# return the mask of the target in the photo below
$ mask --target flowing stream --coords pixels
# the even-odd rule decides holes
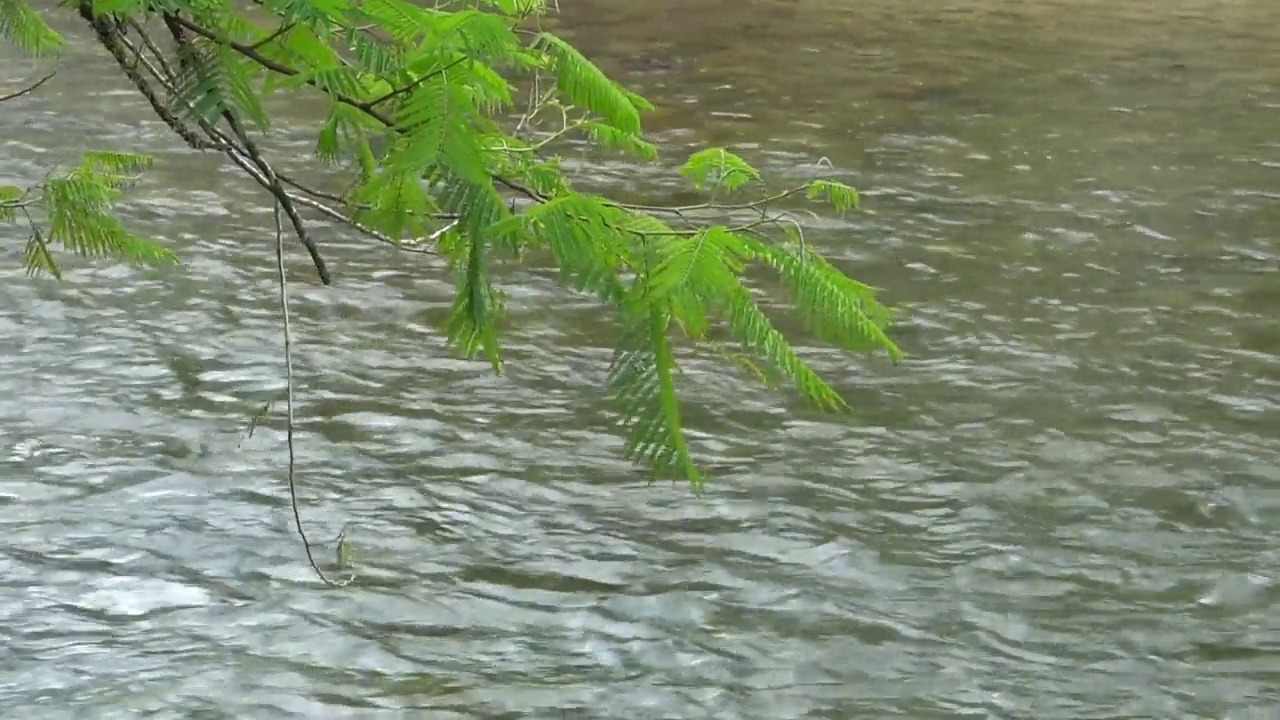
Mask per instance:
[[[262,193],[217,159],[181,149],[69,15],[59,23],[75,40],[56,77],[36,94],[0,105],[0,183],[37,181],[50,166],[93,148],[150,150],[159,160],[125,214],[181,253],[181,268],[152,270],[70,262],[64,283],[22,276],[20,231],[0,228],[0,702],[9,718],[427,718],[722,719],[1272,720],[1280,715],[1280,2],[1273,0],[632,0],[561,0],[563,34],[661,108],[647,120],[664,158],[652,167],[569,148],[582,183],[654,202],[687,197],[674,168],[695,148],[721,143],[746,156],[780,187],[825,171],[864,190],[864,212],[809,222],[808,239],[901,310],[902,365],[806,348],[856,408],[847,419],[813,414],[787,395],[744,384],[710,361],[689,359],[682,381],[696,450],[714,474],[706,496],[647,478],[624,461],[600,393],[611,337],[595,306],[560,293],[542,271],[506,277],[513,317],[505,375],[447,354],[439,331],[452,287],[437,265],[320,223],[315,226],[338,282],[326,290],[294,252],[301,508],[324,563],[333,565],[334,538],[346,528],[359,580],[344,591],[320,586],[305,563],[286,500],[283,426],[277,415],[246,438],[245,423],[283,388],[269,208]],[[0,88],[14,87],[42,69],[4,52]],[[305,158],[315,136],[298,129],[276,140],[282,151]]]

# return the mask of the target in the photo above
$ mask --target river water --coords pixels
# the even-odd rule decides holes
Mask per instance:
[[[151,149],[160,161],[127,213],[140,228],[174,243],[185,263],[175,271],[70,264],[66,282],[24,279],[10,230],[0,284],[0,695],[9,717],[184,718],[913,718],[1256,720],[1280,717],[1280,51],[1280,6],[1272,0],[943,1],[563,0],[565,34],[662,107],[649,121],[665,153],[659,168],[578,153],[575,166],[596,187],[659,200],[681,193],[671,169],[695,146],[728,143],[782,184],[812,176],[821,157],[865,192],[865,213],[810,223],[809,239],[902,310],[903,365],[811,351],[857,408],[851,418],[827,418],[691,360],[683,380],[698,452],[715,473],[705,498],[646,478],[623,461],[598,395],[610,339],[591,306],[558,294],[542,272],[513,277],[508,373],[449,357],[435,328],[450,292],[437,266],[317,225],[338,283],[322,289],[295,257],[302,511],[327,565],[344,526],[353,542],[356,585],[331,591],[310,575],[290,523],[278,419],[245,438],[246,420],[283,387],[267,209],[261,194],[214,159],[180,150],[79,31],[58,79],[0,110],[0,177],[28,181],[86,148]],[[38,72],[5,56],[6,84]],[[311,138],[297,131],[279,142],[304,157]]]

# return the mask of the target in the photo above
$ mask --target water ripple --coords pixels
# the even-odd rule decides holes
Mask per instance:
[[[181,269],[143,270],[69,262],[67,283],[24,279],[11,261],[0,285],[0,528],[0,696],[14,717],[237,717],[648,718],[1272,718],[1277,691],[1280,446],[1273,430],[1280,408],[1280,332],[1275,307],[1274,118],[1274,11],[1261,1],[1202,15],[1184,0],[1179,22],[1124,6],[1090,9],[1052,0],[1018,6],[968,0],[928,14],[879,0],[861,3],[856,21],[826,4],[751,3],[733,27],[774,41],[720,46],[702,26],[721,12],[661,0],[665,12],[582,2],[578,37],[595,55],[653,52],[645,33],[662,31],[671,59],[633,58],[640,88],[676,110],[653,119],[666,165],[643,168],[566,146],[566,164],[592,185],[637,198],[685,196],[671,165],[705,142],[730,143],[781,185],[826,172],[866,189],[863,214],[813,221],[808,234],[838,264],[879,285],[903,312],[904,365],[857,360],[801,342],[801,351],[852,400],[851,418],[818,416],[792,398],[747,385],[705,358],[683,357],[687,422],[694,447],[716,474],[705,497],[654,482],[623,461],[601,392],[611,337],[593,305],[558,292],[538,268],[505,277],[513,317],[504,375],[449,354],[438,331],[453,285],[438,263],[365,245],[339,228],[315,225],[340,282],[322,289],[301,254],[293,260],[302,512],[320,563],[334,573],[336,536],[350,537],[358,583],[341,592],[323,587],[303,563],[284,487],[284,431],[278,412],[246,428],[284,389],[269,226],[260,191],[215,161],[176,147],[80,42],[67,51],[86,71],[0,114],[4,176],[36,181],[52,158],[73,160],[80,142],[159,151],[160,163],[127,218],[180,250]],[[286,156],[310,155],[304,132],[277,141]],[[794,66],[779,62],[776,48],[796,46]]]

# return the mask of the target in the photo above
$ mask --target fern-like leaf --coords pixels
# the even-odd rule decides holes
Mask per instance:
[[[623,453],[627,459],[646,463],[659,475],[683,475],[696,488],[701,488],[705,479],[691,457],[683,434],[679,404],[674,383],[674,373],[677,367],[667,335],[669,317],[657,307],[641,305],[638,313],[629,319],[609,369],[607,387],[619,405],[622,425],[629,431]]]
[[[756,169],[740,157],[722,148],[709,148],[692,154],[680,170],[681,174],[689,178],[697,190],[714,189],[735,190],[747,184],[760,181],[760,175]]]
[[[506,16],[519,18],[536,16],[546,12],[546,0],[479,0],[483,4],[488,5],[496,8]]]
[[[655,146],[636,135],[628,133],[606,124],[594,121],[587,121],[582,124],[582,128],[592,140],[603,146],[618,149],[647,160],[651,160],[657,158],[657,150]]]
[[[348,0],[262,0],[261,4],[278,15],[285,26],[300,26],[327,35],[332,24],[344,25],[349,18],[352,6]]]
[[[34,276],[46,271],[57,280],[62,280],[60,269],[42,233],[38,227],[32,227],[32,235],[24,249],[24,265],[28,276]]]
[[[47,25],[36,11],[31,8],[24,0],[0,0],[0,37],[11,41],[24,53],[32,57],[41,57],[57,52],[64,44],[63,37]]]
[[[403,0],[363,0],[360,5],[360,12],[369,19],[375,21],[382,30],[390,34],[395,40],[417,44],[428,31],[433,27],[432,18],[430,11]]]
[[[98,181],[112,188],[125,189],[135,184],[143,173],[151,169],[154,160],[150,156],[134,153],[107,151],[88,151],[83,154],[80,169]]]
[[[457,270],[456,294],[446,326],[449,341],[468,357],[482,350],[496,372],[501,372],[502,362],[497,336],[497,319],[503,310],[501,297],[488,278],[485,253],[486,247],[483,236],[475,233],[459,237],[464,241],[467,252],[465,260]]]
[[[495,237],[506,237],[517,231],[523,232],[529,243],[536,247],[545,247],[551,251],[559,269],[562,282],[573,289],[591,293],[614,306],[622,302],[626,289],[618,275],[618,268],[624,262],[625,244],[613,220],[618,214],[598,198],[584,194],[570,193],[542,204],[537,205],[490,228]]]
[[[835,209],[842,213],[851,209],[856,209],[859,205],[859,197],[855,188],[845,184],[829,180],[816,180],[810,183],[806,191],[807,198],[811,200],[824,199]]]
[[[121,189],[135,183],[138,174],[151,165],[149,157],[129,153],[92,152],[87,154],[80,165],[72,170],[48,178],[39,189],[39,207],[47,219],[47,227],[43,229],[33,223],[31,236],[24,251],[24,264],[29,274],[47,272],[60,278],[60,273],[50,245],[56,243],[73,252],[88,257],[110,257],[136,264],[176,262],[174,254],[157,243],[136,236],[126,230],[114,212],[113,203],[121,196]]]
[[[258,94],[252,88],[253,76],[261,72],[261,67],[242,57],[232,49],[201,38],[196,38],[181,47],[179,53],[182,58],[172,100],[181,116],[193,116],[214,123],[229,112],[238,121],[248,120],[264,131],[268,127],[269,121]]]
[[[746,288],[734,289],[728,300],[727,317],[731,332],[745,347],[766,360],[774,371],[790,379],[800,394],[823,410],[835,411],[847,408],[845,401],[806,363],[799,357],[790,343],[760,309]],[[747,364],[763,379],[764,375],[752,364]]]
[[[632,95],[623,90],[569,43],[550,33],[542,32],[533,46],[545,52],[553,59],[557,86],[572,103],[599,115],[620,131],[636,137],[642,133],[639,111]]]
[[[518,39],[511,27],[509,19],[497,14],[468,9],[446,13],[437,11],[436,20],[433,25],[433,38],[455,46],[464,51],[467,56],[479,60],[494,60],[509,61],[519,46]]]
[[[849,278],[831,266],[826,260],[799,244],[784,246],[774,245],[751,239],[750,243],[757,256],[776,271],[788,286],[797,310],[812,331],[821,339],[852,351],[867,352],[884,349],[895,363],[901,359],[902,352],[884,332],[890,319],[890,312],[876,300],[874,289]]]
[[[26,192],[23,188],[15,186],[0,186],[0,221],[10,222],[15,220]]]
[[[352,51],[358,67],[378,77],[398,84],[409,80],[408,75],[404,68],[404,58],[400,49],[374,40],[353,26],[347,28],[345,35],[348,48]]]

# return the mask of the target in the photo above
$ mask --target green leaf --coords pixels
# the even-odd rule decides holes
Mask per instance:
[[[597,197],[575,193],[569,193],[548,202],[532,206],[524,212],[491,226],[488,231],[496,238],[508,237],[517,231],[523,231],[530,244],[550,249],[559,268],[561,281],[568,287],[593,294],[612,305],[622,302],[626,289],[618,274],[618,269],[624,261],[626,244],[619,227],[613,223],[619,214]]]
[[[229,113],[239,121],[250,121],[261,130],[269,128],[269,120],[258,93],[252,88],[253,76],[262,73],[262,67],[242,57],[233,49],[198,37],[179,50],[180,62],[173,100],[181,116],[198,118],[215,123]]]
[[[404,0],[365,0],[361,3],[360,10],[366,17],[375,21],[396,40],[405,41],[417,40],[434,26],[430,12]]]
[[[842,213],[850,209],[856,209],[859,205],[859,197],[857,191],[852,187],[835,181],[825,180],[815,180],[809,184],[806,195],[809,200],[824,199],[838,211]]]
[[[619,149],[649,161],[657,158],[657,150],[655,146],[636,135],[628,133],[606,124],[594,121],[584,122],[582,126],[591,139],[602,146]]]
[[[18,210],[21,202],[26,192],[23,188],[15,186],[0,186],[0,221],[12,221],[16,219]]]
[[[540,15],[546,11],[546,0],[480,0],[482,4],[498,8],[505,16],[526,17]]]
[[[601,116],[614,128],[629,135],[638,136],[642,133],[638,108],[633,94],[624,91],[576,49],[568,43],[551,33],[544,32],[539,35],[533,46],[547,53],[552,59],[558,87],[571,102]]]
[[[623,426],[629,431],[623,454],[627,459],[645,462],[659,475],[683,475],[697,490],[703,486],[705,478],[690,456],[683,433],[679,403],[675,390],[674,376],[677,366],[666,334],[669,317],[656,308],[642,306],[638,313],[630,317],[609,369],[607,386],[620,408]]]
[[[485,264],[485,244],[481,236],[471,235],[464,238],[468,251],[466,259],[457,275],[457,289],[447,324],[448,341],[457,346],[464,356],[470,357],[482,350],[496,373],[500,373],[502,368],[501,352],[498,344],[496,322],[502,311],[502,299],[488,279]]]
[[[0,0],[0,37],[13,42],[19,50],[31,57],[41,57],[55,53],[64,45],[63,37],[47,25],[40,16],[23,0]]]
[[[751,240],[750,244],[760,259],[777,271],[790,290],[796,309],[809,328],[822,340],[856,352],[885,351],[894,362],[901,360],[902,352],[885,332],[890,319],[889,311],[875,299],[875,289],[849,278],[831,266],[827,261],[801,245],[777,246]]]
[[[283,24],[306,27],[314,31],[318,30],[326,33],[333,23],[344,24],[348,21],[353,6],[346,0],[263,0],[263,6],[279,15]]]
[[[760,176],[757,170],[738,156],[721,148],[709,148],[692,154],[681,169],[680,173],[691,180],[695,188],[699,190],[723,188],[728,191],[733,191],[747,184],[760,181]]]
[[[847,409],[846,403],[812,368],[799,357],[792,346],[761,310],[744,287],[733,291],[729,304],[728,316],[731,333],[749,349],[764,358],[775,371],[791,379],[799,392],[820,409],[834,411]]]
[[[150,166],[151,158],[139,154],[95,151],[86,154],[79,165],[70,171],[51,175],[39,188],[39,204],[48,222],[44,229],[32,223],[32,235],[24,249],[24,265],[30,275],[45,272],[62,278],[50,246],[55,243],[72,252],[89,257],[110,257],[136,264],[173,263],[176,259],[172,252],[155,242],[141,238],[127,231],[114,212],[113,204],[121,195],[121,190],[137,180],[137,175]]]
[[[56,261],[53,256],[48,245],[38,227],[32,227],[33,234],[24,248],[24,265],[29,276],[34,276],[46,271],[59,281],[63,278]]]
[[[318,136],[315,151],[317,157],[329,163],[336,163],[339,159],[340,148],[339,133],[340,115],[334,110],[341,105],[335,105]]]
[[[94,16],[99,17],[105,15],[113,15],[117,14],[126,15],[134,13],[144,9],[147,4],[147,0],[93,0],[92,4]]]

